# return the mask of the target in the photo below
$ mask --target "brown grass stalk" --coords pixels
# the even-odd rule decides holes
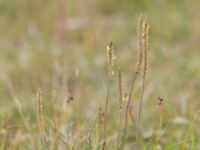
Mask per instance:
[[[123,109],[122,106],[123,108],[122,103],[123,95],[122,82],[121,71],[119,68],[118,75],[118,88],[119,92],[118,90],[119,94],[119,107],[118,105],[119,113],[119,133],[120,131],[119,136],[119,145],[118,146],[120,147],[122,132],[121,134],[122,124],[122,111]]]
[[[136,81],[139,74],[141,65],[143,60],[143,50],[142,33],[142,25],[144,21],[143,15],[142,14],[139,18],[138,33],[137,32],[139,47],[139,58],[138,63],[136,67],[136,71],[134,73],[132,77],[131,85],[130,86],[130,90],[128,94],[128,101],[126,107],[125,113],[125,117],[124,130],[122,139],[120,149],[123,149],[125,140],[126,140],[127,129],[128,121],[128,114],[131,102],[132,93],[133,93],[135,86]]]
[[[43,113],[42,103],[41,94],[41,90],[39,89],[36,96],[36,104],[37,116],[38,124],[42,140],[43,144],[47,146],[48,146],[47,134],[46,133],[44,124]]]
[[[144,61],[143,76],[142,87],[140,99],[139,110],[138,120],[137,124],[136,137],[137,145],[138,143],[138,138],[140,123],[142,110],[143,100],[145,85],[146,78],[148,66],[148,39],[149,25],[145,20],[144,23],[142,25],[143,46],[144,50],[143,57]]]
[[[118,83],[119,97],[119,109],[120,121],[119,119],[120,128],[121,130],[122,122],[122,104],[123,94],[122,83],[121,70],[119,70],[118,75]]]
[[[105,107],[104,114],[105,112],[104,119],[104,140],[103,149],[106,150],[107,148],[106,142],[107,140],[107,115],[108,107],[108,103],[110,96],[110,89],[113,73],[113,68],[112,70],[113,65],[114,55],[113,51],[113,47],[112,40],[109,45],[107,47],[107,53],[108,69],[108,76],[109,80],[108,81],[108,85],[106,99]]]

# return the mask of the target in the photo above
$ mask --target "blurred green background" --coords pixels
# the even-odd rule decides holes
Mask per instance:
[[[50,100],[53,87],[57,89],[57,99],[56,106],[61,122],[66,124],[72,122],[80,125],[84,133],[88,128],[88,121],[92,121],[99,108],[104,106],[107,83],[107,78],[106,45],[112,40],[114,44],[114,51],[117,58],[114,63],[114,69],[116,74],[120,66],[122,73],[124,93],[128,92],[132,73],[134,72],[137,61],[137,25],[139,15],[143,13],[147,19],[150,25],[149,42],[149,59],[148,80],[146,86],[142,126],[145,132],[155,128],[159,121],[159,116],[157,108],[157,97],[160,96],[164,98],[164,127],[170,121],[170,126],[163,137],[162,147],[179,148],[181,144],[171,144],[184,140],[185,135],[192,125],[191,135],[194,135],[193,145],[198,149],[198,141],[199,133],[198,126],[199,122],[194,123],[193,118],[199,109],[200,89],[199,69],[200,63],[200,48],[199,44],[200,40],[200,15],[199,11],[200,1],[196,0],[111,0],[51,0],[47,1],[41,0],[0,0],[0,112],[0,122],[2,125],[0,135],[0,143],[8,143],[7,149],[22,148],[26,149],[29,145],[27,145],[24,139],[13,142],[8,139],[17,138],[16,131],[23,135],[25,131],[19,127],[19,128],[3,132],[4,124],[21,126],[22,122],[15,103],[13,101],[13,95],[18,99],[25,117],[31,126],[36,137],[38,136],[36,124],[35,105],[35,97],[37,89],[41,87],[43,91],[44,115],[52,119],[51,105]],[[117,83],[117,76],[115,74],[112,88],[112,97],[110,103],[109,110],[110,116],[117,116],[115,108],[118,104]],[[133,98],[133,104],[137,111],[141,83],[138,82],[137,89]],[[74,100],[70,110],[65,104],[66,99],[73,94]],[[109,126],[114,128],[116,126],[117,118],[110,121]],[[191,140],[188,140],[184,146],[187,150],[191,145]],[[67,114],[61,114],[67,110]]]

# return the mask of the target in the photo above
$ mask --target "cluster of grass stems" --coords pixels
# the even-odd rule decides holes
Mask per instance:
[[[132,110],[131,100],[133,92],[135,87],[136,81],[140,72],[141,66],[143,63],[143,76],[141,93],[140,100],[138,118],[136,130],[136,145],[139,150],[139,132],[141,116],[142,111],[143,99],[144,92],[145,86],[145,82],[147,73],[148,61],[148,37],[149,25],[144,19],[143,15],[141,15],[139,19],[138,32],[139,54],[139,58],[138,63],[136,67],[136,71],[134,72],[132,77],[132,81],[130,85],[130,90],[128,94],[128,101],[125,110],[125,119],[123,132],[121,135],[121,139],[119,145],[119,150],[120,150],[124,149],[124,145],[126,140],[127,133],[128,119],[128,113],[133,119],[133,114],[131,110]],[[112,79],[112,75],[113,53],[113,49],[112,42],[111,42],[107,49],[108,53],[108,65],[109,79],[107,93],[105,108],[104,130],[104,145],[103,149],[107,150],[106,142],[107,138],[106,134],[107,120],[107,110],[109,98],[110,86]],[[121,71],[119,70],[118,80],[119,86],[119,102],[120,124],[119,122],[121,128],[122,125],[122,101],[123,95],[122,86]]]
[[[148,37],[149,25],[145,19],[143,15],[139,16],[138,33],[138,50],[139,54],[138,62],[136,66],[135,72],[133,72],[132,78],[128,95],[126,105],[127,106],[123,107],[123,100],[124,96],[122,84],[122,74],[119,68],[118,75],[118,81],[119,103],[119,108],[118,106],[119,114],[119,130],[118,150],[123,150],[125,146],[127,139],[127,135],[129,116],[133,122],[134,126],[136,125],[136,148],[140,150],[140,126],[142,110],[143,100],[144,91],[148,65]],[[107,138],[108,131],[107,127],[109,123],[108,117],[109,105],[109,100],[111,96],[110,92],[114,74],[113,67],[113,62],[115,58],[113,50],[114,49],[112,41],[111,41],[107,48],[108,74],[108,81],[107,92],[105,101],[105,105],[103,113],[95,119],[94,123],[85,139],[88,141],[88,148],[92,150],[91,137],[92,133],[95,127],[98,117],[101,117],[101,121],[103,125],[103,135],[102,150],[108,150],[108,136]],[[47,149],[49,149],[49,143],[48,139],[49,139],[48,135],[46,132],[45,124],[44,122],[42,105],[41,90],[39,89],[36,96],[36,108],[38,125],[42,141],[42,142]],[[138,114],[137,121],[135,121],[135,112],[133,112],[132,107],[134,106],[132,103],[132,97],[138,77],[140,74],[142,68],[142,82],[141,93],[139,103],[139,110]],[[63,143],[65,149],[72,149],[65,140],[61,132],[57,129],[56,120],[54,120],[51,126],[54,132],[55,137]],[[55,98],[55,89],[52,95],[53,99]],[[15,103],[17,103],[16,97],[14,99]],[[19,108],[20,115],[22,113]],[[23,120],[24,116],[21,116]],[[30,130],[28,127],[27,125],[27,129]]]

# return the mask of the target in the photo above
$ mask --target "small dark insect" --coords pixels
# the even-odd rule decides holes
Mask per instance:
[[[73,89],[71,88],[68,89],[69,96],[67,101],[68,103],[74,100],[73,91]]]
[[[158,105],[162,105],[163,99],[164,98],[158,97],[158,101],[159,99]]]
[[[74,100],[74,97],[73,96],[69,96],[68,101],[70,101]]]

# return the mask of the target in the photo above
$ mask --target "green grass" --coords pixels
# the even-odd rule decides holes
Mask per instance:
[[[199,10],[200,1],[178,0],[170,0],[138,1],[126,0],[108,1],[104,0],[98,1],[89,0],[76,2],[72,0],[66,1],[65,19],[67,26],[66,31],[62,27],[61,13],[59,7],[59,1],[52,0],[47,3],[39,0],[22,0],[14,1],[0,0],[0,121],[0,149],[49,149],[42,143],[37,122],[35,103],[36,95],[38,88],[42,88],[42,95],[43,115],[50,148],[55,149],[59,147],[64,150],[64,141],[72,149],[101,149],[103,140],[103,125],[99,123],[94,124],[100,109],[104,110],[107,84],[107,71],[106,46],[112,39],[114,46],[114,51],[117,58],[114,63],[115,74],[112,81],[108,108],[107,137],[107,146],[109,150],[116,149],[119,139],[117,138],[120,131],[119,127],[118,96],[118,79],[117,74],[119,66],[122,73],[123,88],[124,94],[129,92],[130,82],[138,60],[137,51],[137,26],[138,16],[143,12],[150,24],[149,43],[149,66],[144,95],[144,101],[141,124],[141,134],[150,134],[141,140],[141,149],[156,149],[155,147],[168,150],[177,149],[199,149],[200,145],[199,120],[198,114],[194,120],[194,115],[198,113],[200,105],[199,74],[200,59],[199,46],[200,35]],[[136,88],[131,100],[133,104],[135,115],[135,122],[128,121],[128,126],[127,138],[124,149],[132,149],[135,145],[135,127],[137,122],[142,75],[140,75],[136,84]],[[164,100],[162,107],[163,119],[161,132],[157,130],[159,126],[160,116],[157,97],[161,96]],[[51,125],[56,123],[59,133],[54,131]],[[12,98],[16,97],[20,104],[20,108]],[[74,100],[67,103],[67,99],[73,95]],[[52,100],[52,92],[55,87],[56,95]],[[179,117],[187,121],[183,122],[175,119]],[[158,134],[160,134],[159,142],[155,142]],[[60,35],[60,30],[65,33]],[[25,126],[26,121],[29,129]],[[9,83],[13,91],[10,90]]]

